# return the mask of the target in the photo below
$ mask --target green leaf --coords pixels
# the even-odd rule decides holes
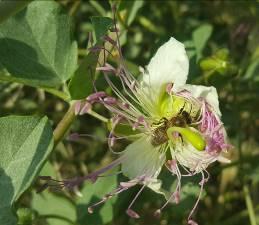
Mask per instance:
[[[202,52],[204,48],[205,47],[207,42],[211,35],[213,30],[213,27],[209,24],[205,24],[198,27],[194,32],[193,30],[192,36],[195,48],[196,48],[197,54],[197,60],[199,60],[202,56]]]
[[[32,183],[34,178],[37,176],[42,166],[53,147],[53,143],[52,130],[47,118],[47,117],[40,118],[38,117],[28,117],[11,116],[0,118],[0,197],[0,224],[11,225],[16,225],[16,219],[13,213],[12,205]]]
[[[14,0],[10,1],[6,0],[0,0],[0,23],[1,23],[7,19],[11,16],[24,8],[28,4],[33,0]]]
[[[113,205],[116,200],[116,196],[115,196],[99,207],[95,209],[94,214],[89,214],[87,211],[87,207],[91,204],[93,204],[102,199],[105,195],[113,190],[117,187],[117,176],[109,176],[105,177],[101,177],[93,184],[87,182],[81,192],[83,196],[82,198],[78,199],[77,206],[77,213],[78,223],[81,225],[88,225],[86,224],[96,225],[105,224],[111,222],[113,218]],[[116,173],[117,169],[109,172],[112,173]]]
[[[82,99],[86,97],[92,92],[93,86],[92,80],[94,79],[95,71],[97,64],[99,54],[97,53],[90,52],[83,60],[82,62],[74,74],[70,82],[69,83],[69,91],[72,99],[77,100]]]
[[[6,22],[0,25],[0,80],[23,83],[32,86],[47,87],[49,88],[58,87],[71,77],[76,67],[77,59],[77,50],[76,43],[70,38],[70,18],[63,12],[58,3],[51,1],[33,1],[28,7],[7,20]]]
[[[71,97],[73,100],[77,100],[82,99],[86,97],[90,94],[91,94],[93,88],[93,84],[92,82],[94,78],[96,68],[99,57],[99,51],[97,52],[89,52],[88,54],[83,60],[71,79],[68,86]],[[96,17],[91,17],[91,19],[94,29],[97,45],[103,40],[101,39],[108,31],[112,26],[113,25],[113,21],[111,18],[107,17],[102,17],[94,16]]]
[[[41,216],[46,216],[47,220],[48,223],[52,225],[69,225],[73,224],[76,219],[76,212],[75,207],[69,200],[64,197],[58,196],[52,193],[46,192],[40,194],[36,194],[34,191],[32,201],[32,208],[37,211],[40,215]],[[48,215],[54,215],[50,217],[52,218],[48,218]]]
[[[89,52],[87,56],[85,57],[80,65],[74,74],[69,84],[69,90],[71,97],[73,100],[77,100],[82,99],[86,97],[92,92],[93,86],[92,82],[94,78],[96,68],[99,57],[99,53],[100,51],[96,52]],[[101,44],[102,39],[101,39],[108,31],[112,26],[114,21],[110,18],[106,17],[91,17],[91,19],[94,29],[97,45]]]
[[[102,17],[94,16],[96,17],[91,17],[91,21],[93,25],[95,35],[96,39],[96,43],[97,42],[101,41],[101,39],[108,31],[113,25],[113,20],[111,18],[107,17]]]

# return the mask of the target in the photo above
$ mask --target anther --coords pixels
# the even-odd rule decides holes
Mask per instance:
[[[88,213],[92,214],[93,212],[93,208],[92,207],[88,207]]]
[[[74,133],[70,134],[67,138],[67,140],[71,141],[75,141],[79,139],[80,138],[80,134],[77,133]]]
[[[115,41],[110,37],[106,35],[106,36],[103,37],[104,42],[105,41],[109,41],[108,42],[115,46],[117,45],[116,41]]]
[[[112,97],[105,97],[104,100],[105,103],[110,104],[112,105],[117,103],[117,102],[116,98]]]
[[[107,94],[105,92],[101,91],[99,92],[97,92],[88,96],[86,99],[91,102],[92,101],[99,100],[99,98],[102,98],[107,96]]]
[[[161,211],[162,210],[158,209],[154,212],[154,216],[158,218],[161,216]]]
[[[131,209],[127,209],[126,211],[127,215],[131,217],[132,218],[136,219],[140,218],[139,214],[134,211]]]
[[[75,104],[75,115],[78,115],[81,109],[81,104],[82,102],[81,101],[77,101]]]
[[[87,113],[92,109],[92,105],[88,102],[86,102],[82,108],[79,113],[79,115],[82,115]]]
[[[198,223],[192,220],[188,220],[188,224],[191,225],[198,225]]]

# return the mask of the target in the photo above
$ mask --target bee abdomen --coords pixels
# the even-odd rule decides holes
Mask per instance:
[[[151,140],[151,144],[154,146],[158,146],[167,142],[168,140],[168,138],[166,132],[166,127],[162,126],[163,127],[159,127],[155,129],[152,135]]]

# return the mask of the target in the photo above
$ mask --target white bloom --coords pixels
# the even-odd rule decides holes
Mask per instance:
[[[189,61],[183,44],[171,37],[168,42],[161,46],[146,68],[140,81],[136,80],[122,64],[116,69],[109,65],[97,69],[103,71],[106,79],[117,97],[117,101],[103,92],[97,92],[87,98],[87,106],[97,102],[104,104],[114,115],[111,123],[110,144],[111,149],[117,139],[126,138],[134,140],[121,154],[117,160],[107,167],[88,175],[84,179],[96,180],[98,176],[114,166],[121,165],[121,172],[131,180],[124,182],[115,190],[107,195],[100,203],[104,202],[112,196],[139,184],[143,185],[136,197],[146,186],[157,192],[163,194],[167,197],[167,202],[155,214],[159,214],[168,202],[179,202],[180,198],[182,172],[189,176],[201,173],[202,177],[201,184],[201,189],[208,178],[206,169],[213,161],[224,159],[221,153],[230,147],[226,140],[227,136],[223,125],[220,119],[221,115],[219,105],[217,92],[215,88],[186,84],[189,67]],[[161,188],[161,182],[158,177],[164,165],[179,180],[175,191],[171,195],[165,194]],[[111,80],[109,72],[116,71],[124,91],[119,90]],[[138,218],[138,214],[131,209],[135,199],[129,206],[127,212],[131,217]],[[189,223],[195,223],[191,218],[194,208],[188,218]],[[166,153],[171,153],[170,159]],[[193,208],[197,207],[198,200]],[[88,210],[92,212],[92,207]]]
[[[110,138],[110,147],[112,148],[115,140],[125,136],[127,134],[119,131],[122,126],[131,127],[135,133],[128,133],[128,138],[135,138],[135,141],[131,144],[122,152],[117,164],[121,164],[121,172],[131,180],[125,183],[121,184],[118,190],[107,196],[111,196],[129,188],[139,183],[150,188],[159,193],[166,195],[168,200],[156,213],[158,215],[169,201],[179,202],[180,198],[182,171],[189,175],[202,174],[201,191],[204,183],[207,179],[204,174],[208,165],[215,161],[224,159],[221,153],[229,148],[229,146],[226,141],[226,133],[223,125],[220,119],[221,114],[219,108],[218,96],[215,88],[186,84],[189,67],[189,61],[183,44],[171,37],[168,42],[161,46],[146,68],[143,72],[142,79],[138,81],[131,75],[122,64],[118,74],[124,91],[122,93],[111,81],[107,71],[117,71],[109,65],[98,69],[103,71],[106,79],[108,83],[112,88],[119,100],[108,103],[105,99],[102,92],[93,94],[94,100],[87,103],[102,102],[114,115],[112,122]],[[176,190],[168,197],[161,188],[161,181],[157,178],[164,164],[173,174],[177,176],[178,182]],[[136,197],[128,208],[127,213],[132,217],[138,218],[140,216],[130,208],[136,199]],[[166,154],[169,150],[171,157],[166,159]],[[188,221],[192,224],[191,216],[193,209],[189,216]]]

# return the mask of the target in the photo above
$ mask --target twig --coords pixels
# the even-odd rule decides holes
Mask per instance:
[[[68,110],[62,119],[58,124],[53,133],[54,137],[54,147],[59,143],[66,133],[71,125],[75,118],[75,103],[73,103],[69,108]]]

